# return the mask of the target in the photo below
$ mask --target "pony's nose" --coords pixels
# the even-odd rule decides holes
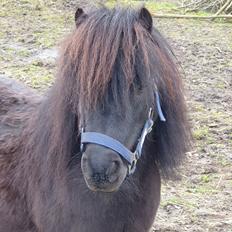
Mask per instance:
[[[92,154],[85,152],[82,157],[82,166],[85,173],[86,174],[96,183],[100,183],[113,182],[116,180],[121,167],[123,164],[121,157],[116,153],[112,152],[102,153],[104,154],[92,153]]]

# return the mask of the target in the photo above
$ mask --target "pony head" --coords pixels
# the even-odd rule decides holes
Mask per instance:
[[[153,26],[152,17],[146,7],[138,10],[117,8],[111,9],[101,8],[86,13],[81,9],[77,10],[75,16],[76,29],[64,42],[60,68],[54,91],[62,110],[58,112],[57,117],[62,117],[64,123],[69,121],[68,125],[60,130],[56,137],[68,135],[69,153],[75,153],[80,159],[83,176],[88,187],[94,191],[112,192],[118,190],[127,177],[132,178],[142,170],[143,162],[152,162],[159,167],[164,176],[170,176],[179,162],[180,158],[187,150],[189,142],[189,132],[184,101],[182,84],[173,53],[165,40]],[[130,151],[134,154],[141,139],[145,143],[138,147],[141,151],[137,160],[137,168],[133,168],[134,174],[129,176],[132,163],[126,158],[126,151]],[[147,131],[144,137],[144,130],[147,120],[154,122],[151,132]],[[81,143],[81,135],[95,132],[95,138],[87,136]],[[63,96],[57,96],[62,88]],[[68,145],[63,141],[61,142],[66,145],[66,154]]]

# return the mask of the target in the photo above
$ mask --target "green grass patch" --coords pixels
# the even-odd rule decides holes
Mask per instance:
[[[223,167],[230,167],[231,165],[231,161],[224,156],[222,155],[218,155],[217,160],[218,164],[219,164]]]
[[[180,198],[176,197],[171,197],[173,198],[169,198],[168,200],[161,202],[161,206],[164,207],[168,206],[169,205],[175,205],[183,207],[189,209],[194,209],[198,206],[196,204],[191,201],[190,203],[190,201],[183,198],[184,197]]]
[[[215,86],[216,88],[221,89],[225,89],[227,87],[226,83],[222,82],[218,82]]]
[[[176,6],[174,3],[157,2],[152,1],[147,1],[145,4],[146,7],[151,11],[155,13],[156,12],[170,12],[174,10],[175,10]]]
[[[21,47],[23,48],[19,47],[16,47],[6,46],[2,48],[3,53],[0,54],[0,58],[1,56],[5,56],[2,58],[9,59],[14,59],[15,57],[19,58],[23,58],[28,57],[32,54],[31,53],[28,49]]]
[[[201,16],[208,16],[213,15],[211,13],[204,11],[197,11],[193,13],[194,15]]]
[[[19,80],[25,83],[29,86],[33,88],[38,89],[44,90],[48,88],[48,87],[52,85],[54,79],[53,76],[54,76],[53,71],[45,67],[38,66],[34,64],[27,64],[29,65],[19,66],[14,66],[7,69],[6,74]]]
[[[210,176],[208,175],[202,175],[201,177],[201,181],[205,183],[211,182],[210,181]]]
[[[205,106],[204,108],[203,104],[196,102],[194,102],[193,108],[193,112],[205,112]]]
[[[190,182],[187,184],[186,183],[187,192],[191,194],[196,194],[196,196],[199,196],[203,194],[217,194],[219,191],[219,189],[216,189],[216,186],[218,182],[219,178],[218,173],[210,173],[208,174],[203,174],[199,176],[199,181],[196,183],[195,184]]]
[[[191,193],[200,194],[216,194],[220,191],[216,189],[211,186],[200,185],[195,188],[191,189],[190,193],[191,191]]]
[[[137,1],[121,0],[120,3],[120,5],[136,7],[144,6],[150,10],[150,11],[154,13],[157,12],[170,12],[176,9],[176,5],[173,3],[158,2],[150,1]],[[117,1],[107,1],[106,6],[110,7],[114,7],[114,6],[118,5]]]
[[[203,126],[201,127],[200,127],[196,129],[193,130],[193,137],[197,140],[201,140],[205,138],[209,135],[209,128],[207,126]]]
[[[208,16],[212,15],[212,13],[204,11],[198,10],[200,11],[189,11],[187,8],[186,10],[181,12],[182,11],[178,12],[185,15],[189,15],[204,16]]]

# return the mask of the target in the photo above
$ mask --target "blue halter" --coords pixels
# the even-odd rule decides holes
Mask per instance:
[[[101,133],[93,132],[84,132],[84,130],[82,127],[81,138],[81,151],[83,151],[83,147],[85,143],[91,143],[100,145],[111,149],[118,153],[121,156],[128,162],[128,175],[133,174],[136,168],[136,164],[139,158],[141,157],[143,145],[146,137],[151,131],[154,123],[152,118],[153,118],[152,108],[150,108],[148,118],[145,123],[138,143],[134,152],[131,151],[127,148],[121,143],[117,140],[111,137]],[[157,92],[156,93],[156,104],[159,117],[161,121],[166,121],[161,109],[159,96]]]

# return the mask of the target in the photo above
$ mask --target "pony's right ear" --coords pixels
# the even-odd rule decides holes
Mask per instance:
[[[77,9],[75,13],[75,23],[77,27],[80,23],[82,21],[79,19],[84,18],[82,17],[86,15],[83,10],[82,8],[77,8]]]
[[[139,12],[139,19],[141,24],[150,32],[152,31],[153,23],[152,17],[149,11],[144,7],[142,7]]]

